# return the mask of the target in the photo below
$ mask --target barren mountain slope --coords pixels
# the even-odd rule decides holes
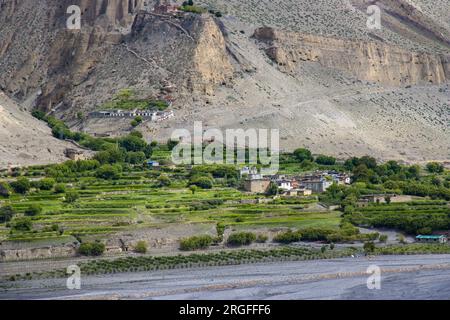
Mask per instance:
[[[450,159],[450,91],[450,27],[447,17],[450,0],[434,1],[433,5],[421,0],[260,0],[196,0],[225,14],[219,19],[209,15],[184,14],[179,17],[166,17],[142,12],[144,1],[47,0],[37,3],[33,0],[0,0],[0,89],[28,105],[54,111],[74,128],[92,133],[120,134],[130,129],[130,120],[89,119],[83,122],[75,120],[79,110],[85,114],[98,108],[123,88],[132,88],[142,97],[158,97],[164,82],[172,83],[176,89],[173,93],[175,118],[162,123],[145,123],[139,127],[149,139],[167,140],[175,127],[191,129],[195,120],[202,120],[205,127],[234,128],[280,128],[282,149],[307,146],[317,153],[328,153],[340,156],[371,154],[381,159],[393,158],[414,161],[429,159]],[[65,9],[69,3],[80,4],[84,13],[82,31],[68,31],[65,27]],[[382,30],[368,30],[366,8],[375,3],[382,9]],[[268,37],[255,31],[268,30]],[[151,8],[154,1],[147,1]]]
[[[51,131],[46,124],[35,119],[26,111],[20,109],[19,106],[0,92],[0,168],[5,168],[9,166],[17,166],[54,163],[68,160],[64,155],[65,148],[73,148],[74,146],[69,143],[63,142],[52,137]]]
[[[241,74],[232,88],[224,86],[218,89],[215,95],[209,99],[208,103],[200,104],[177,111],[178,117],[166,123],[163,127],[153,124],[147,124],[151,129],[149,137],[155,135],[152,130],[156,130],[161,138],[170,134],[174,128],[192,128],[193,121],[203,121],[205,128],[217,127],[222,128],[273,128],[280,129],[282,149],[292,149],[299,146],[308,146],[316,153],[330,153],[340,157],[369,154],[381,159],[395,159],[411,161],[420,161],[426,159],[450,159],[450,89],[448,84],[404,87],[389,87],[356,79],[341,71],[325,68],[314,62],[306,61],[297,69],[295,75],[290,74],[271,64],[269,57],[261,49],[257,42],[249,42],[246,35],[238,31],[245,29],[243,25],[236,26],[232,19],[227,27],[237,32],[230,32],[230,41],[241,59],[248,62],[253,72]]]

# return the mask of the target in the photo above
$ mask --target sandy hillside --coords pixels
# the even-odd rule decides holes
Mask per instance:
[[[68,159],[64,155],[65,148],[70,147],[74,147],[69,143],[63,142],[52,137],[51,131],[45,124],[35,119],[26,111],[19,108],[17,104],[0,92],[0,168],[4,168],[8,166],[17,166],[41,164],[60,162]]]

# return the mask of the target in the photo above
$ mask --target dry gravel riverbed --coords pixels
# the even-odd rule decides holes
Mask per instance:
[[[365,257],[307,261],[270,263],[245,265],[172,270],[82,277],[82,290],[66,290],[66,279],[33,280],[1,283],[0,299],[216,299],[397,299],[450,299],[450,255],[412,255],[410,256],[381,256],[369,258]],[[378,265],[381,269],[381,290],[369,290],[366,283],[369,276],[366,272],[370,265]]]

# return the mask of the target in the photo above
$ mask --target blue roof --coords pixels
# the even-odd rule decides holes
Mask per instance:
[[[417,237],[416,235],[416,239],[438,239],[446,237],[443,235],[418,235]]]

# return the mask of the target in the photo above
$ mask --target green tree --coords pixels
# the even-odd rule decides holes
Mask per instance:
[[[189,186],[189,188],[192,194],[194,195],[197,191],[198,187],[196,185],[193,185]]]
[[[169,139],[167,143],[167,148],[168,146],[169,151],[172,151],[179,143],[180,142],[175,140]]]
[[[122,167],[118,164],[112,165],[106,164],[97,169],[96,174],[95,174],[97,178],[99,178],[107,180],[114,180],[119,179],[122,171]]]
[[[197,176],[190,179],[189,185],[194,185],[200,188],[205,189],[212,189],[213,185],[213,181],[211,178],[204,176]]]
[[[11,184],[10,185],[16,193],[24,194],[28,192],[29,191],[31,187],[31,183],[30,182],[27,178],[23,177],[21,177],[16,180],[17,181],[11,182]]]
[[[365,242],[363,248],[366,253],[372,253],[374,252],[376,247],[374,242],[370,241],[369,242]]]
[[[313,161],[315,159],[313,159],[311,151],[307,149],[303,148],[298,148],[300,149],[296,149],[293,154],[294,154],[295,158],[300,162],[307,160]]]
[[[390,196],[386,196],[385,198],[385,202],[388,204],[390,204],[392,200]]]
[[[271,182],[266,192],[266,195],[269,196],[274,196],[278,194],[279,189],[277,183],[273,182]]]
[[[50,178],[45,178],[40,181],[40,189],[43,190],[51,190],[55,184],[56,183],[54,179]]]
[[[214,239],[210,236],[208,235],[204,235],[200,236],[195,236],[188,238],[182,239],[180,242],[180,250],[187,251],[195,250],[204,249],[208,248],[213,242]]]
[[[432,184],[435,186],[441,186],[442,184],[442,180],[440,178],[436,177],[432,177],[431,181],[431,185]]]
[[[77,201],[78,200],[80,196],[78,192],[74,191],[67,191],[65,197],[65,202],[69,203],[73,203]]]
[[[11,190],[10,186],[6,183],[0,182],[0,197],[9,197],[11,194]]]
[[[161,187],[166,187],[171,185],[171,181],[169,177],[166,175],[162,175],[160,176],[159,176],[157,180],[158,180],[158,186]]]
[[[38,215],[42,213],[42,208],[41,206],[37,204],[33,204],[25,210],[24,214],[27,216],[34,216]]]
[[[54,192],[58,194],[61,194],[66,192],[66,188],[65,184],[59,183],[61,184],[56,184],[54,188]]]
[[[431,163],[427,163],[426,168],[430,173],[443,173],[444,171],[444,166],[442,164],[435,162],[429,162]]]
[[[145,162],[146,156],[144,152],[140,151],[138,152],[128,152],[127,155],[126,161],[131,164],[141,164]]]
[[[368,182],[370,178],[371,174],[371,172],[365,164],[361,164],[354,168],[353,173],[353,177],[354,181],[359,181]]]
[[[336,159],[334,157],[322,155],[318,155],[315,161],[317,164],[324,165],[335,165],[336,163]]]
[[[131,123],[132,128],[133,127],[136,127],[142,123],[143,122],[143,118],[141,116],[137,116]]]
[[[135,252],[138,253],[143,254],[147,253],[148,249],[148,246],[146,242],[144,241],[138,241],[135,246],[134,249]]]
[[[94,242],[90,242],[82,243],[78,249],[78,253],[82,255],[89,256],[100,256],[104,253],[105,249],[106,249],[104,244],[98,241]]]
[[[255,241],[256,241],[256,236],[254,233],[248,232],[240,232],[238,233],[234,233],[229,236],[227,240],[227,245],[232,246],[238,246],[249,245]]]
[[[31,219],[27,217],[22,217],[24,218],[20,218],[16,219],[12,225],[12,227],[14,230],[21,231],[30,231],[32,228],[32,223]]]
[[[13,217],[16,213],[12,206],[3,206],[5,207],[0,207],[0,223],[2,223],[9,222]]]
[[[147,145],[147,144],[143,139],[133,135],[129,135],[119,140],[119,143],[122,148],[129,152],[129,151],[136,152],[141,151],[145,152]]]

